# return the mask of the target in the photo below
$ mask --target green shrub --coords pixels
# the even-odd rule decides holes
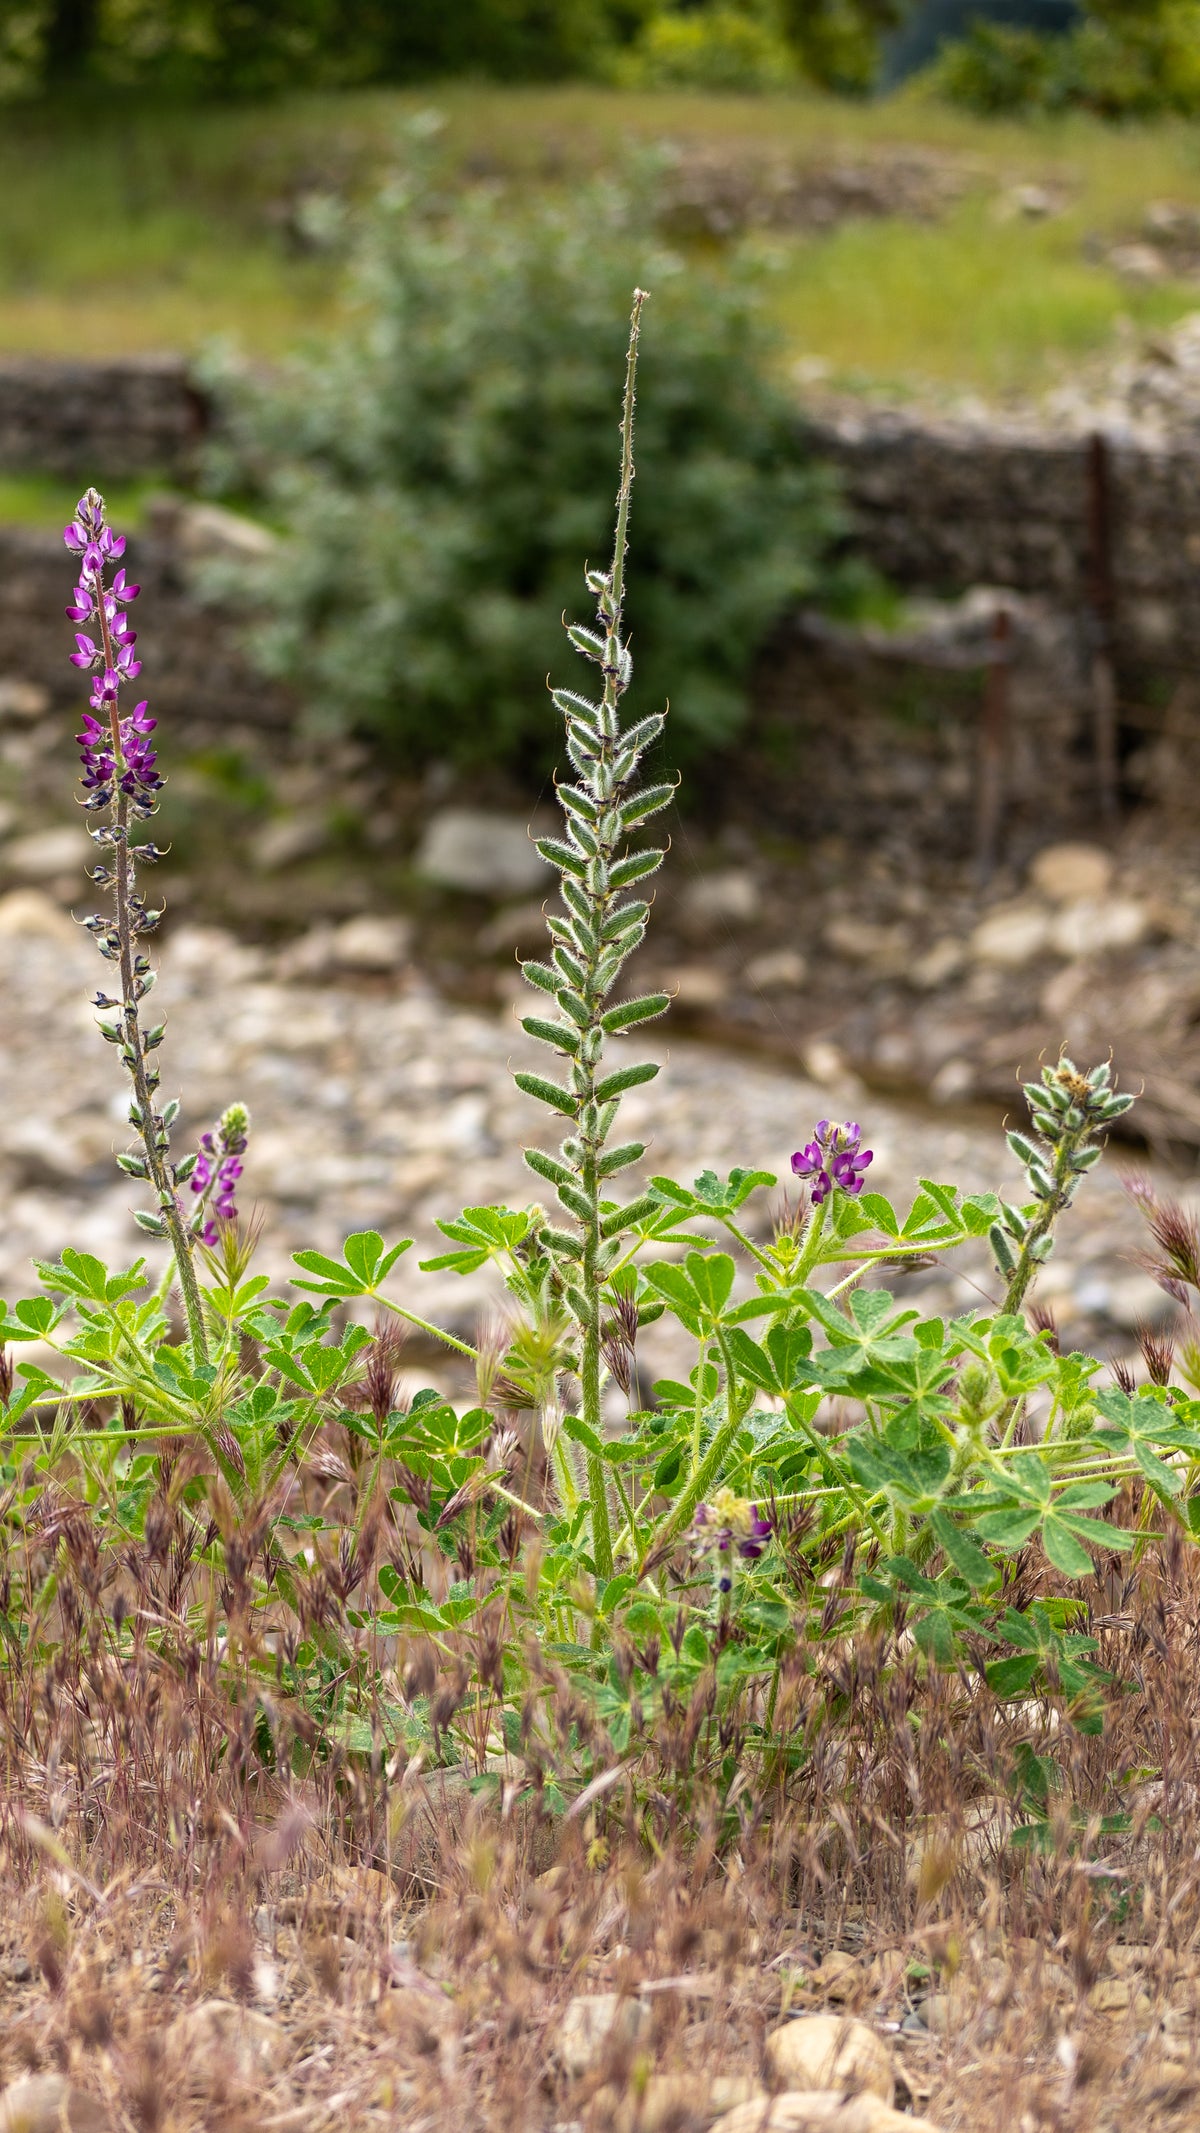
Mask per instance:
[[[639,577],[631,609],[646,707],[672,697],[671,753],[731,739],[745,714],[749,668],[769,631],[788,606],[832,583],[825,561],[840,521],[827,475],[807,463],[788,398],[770,377],[770,346],[752,277],[735,266],[719,279],[686,266],[641,234],[628,197],[601,187],[559,205],[517,205],[485,192],[447,204],[419,177],[392,186],[366,216],[352,271],[356,308],[349,328],[270,387],[225,375],[233,447],[222,477],[235,490],[254,486],[286,533],[277,561],[254,573],[244,589],[266,614],[253,639],[265,670],[300,687],[315,719],[371,730],[409,758],[504,759],[528,767],[548,760],[545,677],[562,675],[560,615],[572,596],[580,556],[600,553],[611,505],[611,379],[622,358],[622,299],[635,279],[654,290],[656,331],[646,357],[639,462],[646,474]]]
[[[862,93],[874,85],[879,69],[881,40],[885,32],[897,27],[909,12],[914,0],[780,0],[782,27],[805,75],[816,84],[836,92]]]
[[[945,48],[934,69],[937,88],[946,99],[984,116],[1019,113],[1048,105],[1055,71],[1055,55],[1051,40],[1031,30],[1013,28],[977,19],[966,36]]]
[[[728,6],[718,6],[684,14],[660,13],[648,23],[620,76],[630,86],[653,88],[679,86],[709,91],[755,92],[790,87],[798,81],[795,57],[769,15]]]
[[[1200,110],[1200,5],[1197,0],[1092,0],[1087,19],[1067,36],[1051,37],[977,21],[966,38],[946,47],[932,72],[936,88],[949,100],[984,115],[1046,112],[1078,107],[1108,118],[1149,118],[1166,114],[1192,115]]]

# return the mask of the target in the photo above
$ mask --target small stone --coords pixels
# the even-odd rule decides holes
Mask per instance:
[[[1050,943],[1050,915],[1038,905],[1013,904],[995,909],[975,927],[970,939],[969,952],[972,959],[983,964],[1016,969],[1035,961],[1047,951]]]
[[[81,937],[78,929],[62,910],[40,891],[28,889],[12,891],[0,898],[0,938],[36,938],[63,944],[75,944]]]
[[[865,2023],[839,2016],[815,2014],[789,2021],[766,2037],[766,2055],[774,2078],[792,2089],[866,2089],[890,2105],[894,2094],[894,2075],[890,2052],[880,2038]]]
[[[850,916],[831,919],[825,928],[823,937],[826,945],[837,955],[849,961],[869,965],[881,974],[900,975],[906,972],[911,962],[911,937],[905,924],[881,925]]]
[[[645,2002],[610,1992],[574,1996],[568,2005],[558,2026],[554,2044],[557,2055],[569,2077],[579,2078],[596,2069],[613,2046],[634,2046],[649,2024],[649,2010]]]
[[[1169,267],[1162,251],[1156,246],[1141,242],[1130,242],[1114,246],[1107,255],[1108,263],[1112,270],[1126,280],[1144,284],[1154,283],[1163,280],[1168,275]]]
[[[81,871],[94,852],[85,832],[69,826],[29,833],[0,846],[0,866],[7,873],[25,881],[42,881]]]
[[[832,1090],[841,1090],[848,1101],[861,1087],[844,1053],[832,1040],[820,1038],[811,1042],[803,1052],[802,1063],[807,1076],[820,1087]]]
[[[836,2002],[855,1998],[864,1986],[865,1975],[862,1963],[846,1951],[835,1949],[826,1954],[813,1975],[813,1982],[826,1997]]]
[[[595,2118],[609,2133],[675,2133],[683,2125],[698,2130],[741,2105],[754,2104],[762,2114],[768,2101],[766,2093],[750,2076],[670,2073],[649,2075],[643,2090],[621,2093],[613,2086],[599,2090],[591,2107]]]
[[[0,719],[21,723],[31,723],[42,717],[49,709],[50,700],[48,690],[36,684],[13,678],[0,679]]]
[[[682,913],[691,928],[706,928],[712,924],[745,925],[757,918],[761,905],[760,889],[754,875],[745,868],[730,868],[702,876],[691,883],[682,898]]]
[[[352,972],[367,974],[390,974],[407,964],[412,938],[412,925],[405,917],[364,914],[346,921],[334,930],[332,941],[333,958],[337,967]]]
[[[1008,196],[1009,205],[1016,214],[1031,220],[1044,219],[1055,212],[1057,204],[1056,196],[1043,186],[1031,183],[1023,183],[1014,187]]]
[[[253,838],[251,849],[254,864],[264,873],[280,871],[302,859],[313,857],[325,847],[329,840],[329,827],[325,818],[318,814],[287,814],[274,817]]]
[[[212,503],[188,504],[179,510],[175,523],[178,546],[188,559],[196,561],[223,558],[250,562],[271,557],[278,548],[277,536],[258,522]]]
[[[464,808],[446,808],[431,816],[415,860],[417,873],[439,886],[498,899],[523,894],[551,882],[551,869],[536,850],[529,824],[521,817]]]
[[[947,1105],[967,1099],[972,1092],[975,1082],[975,1071],[970,1062],[960,1057],[953,1057],[942,1064],[930,1082],[930,1094],[935,1102]]]
[[[935,2035],[946,2037],[963,2020],[962,1996],[953,1996],[947,1993],[935,1993],[926,1997],[921,2003],[920,2011],[925,2029]]]
[[[690,963],[678,967],[666,974],[664,988],[672,993],[675,1004],[681,1009],[700,1011],[718,1006],[729,996],[730,982],[726,973],[716,965],[700,963]]]
[[[793,949],[778,949],[752,958],[746,966],[745,975],[752,986],[765,992],[801,989],[808,976],[808,963],[801,953]]]
[[[196,2093],[210,2094],[232,2080],[247,2084],[259,2082],[279,2068],[288,2053],[288,2038],[278,2023],[270,2017],[231,2002],[210,2000],[183,2011],[172,2023],[166,2035],[166,2055]]]
[[[766,2107],[756,2100],[742,2105],[716,2121],[711,2133],[939,2133],[930,2121],[898,2111],[871,2093],[848,2095],[837,2089],[818,2091],[788,2091],[776,2095]]]
[[[966,951],[962,941],[947,935],[934,943],[910,965],[908,972],[909,981],[921,990],[934,991],[959,974],[966,960]]]
[[[33,1976],[33,1968],[28,1958],[24,1956],[18,1956],[7,1959],[0,1974],[7,1983],[20,1984],[29,1982]]]
[[[381,2026],[403,2046],[410,2055],[419,2059],[427,2058],[449,2042],[459,2026],[458,2012],[451,1998],[410,1964],[391,1976],[387,1990],[378,2003],[378,2016]]]
[[[1088,1316],[1104,1318],[1128,1332],[1135,1332],[1141,1322],[1158,1323],[1173,1316],[1177,1308],[1174,1302],[1150,1275],[1136,1272],[1110,1277],[1094,1272],[1086,1272],[1075,1289],[1075,1301],[1080,1311]]]
[[[1151,930],[1151,914],[1146,906],[1134,898],[1117,896],[1104,899],[1082,899],[1066,907],[1053,923],[1050,935],[1052,945],[1059,953],[1070,958],[1122,950],[1138,945]]]
[[[1071,903],[1083,898],[1102,898],[1111,887],[1115,865],[1110,854],[1098,845],[1082,842],[1063,842],[1046,847],[1034,858],[1029,870],[1030,883],[1037,893],[1054,903]]]
[[[1101,1979],[1088,1994],[1088,2004],[1093,2012],[1112,2017],[1129,2014],[1143,2017],[1151,2012],[1151,2000],[1135,1977]]]
[[[481,953],[491,955],[505,951],[529,953],[546,952],[548,945],[545,901],[531,899],[502,909],[482,927],[477,937],[477,945]]]
[[[44,2074],[19,2079],[0,2092],[0,2133],[65,2133],[109,2133],[110,2121],[107,2110],[98,2098],[72,2084],[61,2074]]]

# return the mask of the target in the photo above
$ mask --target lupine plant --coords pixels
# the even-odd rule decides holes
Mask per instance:
[[[0,1320],[5,1438],[3,1632],[10,1650],[53,1652],[57,1551],[88,1522],[102,1556],[149,1565],[143,1616],[114,1607],[110,1634],[148,1639],[186,1671],[204,1654],[232,1709],[260,1714],[238,1736],[244,1765],[383,1748],[447,1762],[518,1747],[564,1797],[620,1755],[651,1791],[660,1723],[693,1708],[688,1753],[734,1781],[731,1742],[786,1777],[811,1751],[780,1686],[850,1627],[882,1652],[969,1674],[1000,1703],[1041,1693],[1085,1732],[1102,1724],[1105,1684],[1073,1596],[1101,1562],[1138,1550],[1157,1527],[1200,1535],[1200,1357],[1158,1344],[1147,1384],[1101,1384],[1095,1358],[1065,1353],[1025,1307],[1063,1211],[1128,1103],[1104,1065],[1085,1072],[1061,1057],[1026,1089],[1030,1124],[1008,1138],[1027,1180],[1019,1203],[924,1178],[902,1212],[866,1184],[872,1157],[857,1122],[798,1122],[794,1197],[772,1218],[768,1171],[644,1178],[642,1143],[620,1136],[621,1100],[658,1071],[623,1048],[669,1001],[624,987],[651,913],[641,887],[664,858],[642,831],[673,789],[637,779],[664,714],[622,715],[633,667],[623,625],[642,292],[636,293],[627,353],[613,560],[586,573],[596,626],[570,625],[570,643],[599,673],[598,695],[554,692],[564,731],[563,834],[540,843],[561,878],[546,958],[524,965],[535,1003],[524,1030],[556,1055],[558,1072],[516,1074],[561,1137],[525,1156],[557,1206],[473,1207],[441,1223],[448,1246],[428,1268],[494,1272],[506,1315],[470,1344],[431,1325],[396,1272],[408,1242],[351,1234],[340,1257],[301,1250],[291,1295],[273,1295],[236,1208],[250,1120],[234,1103],[181,1161],[170,1154],[177,1103],[158,1100],[161,1026],[142,1027],[155,913],[137,891],[137,869],[162,855],[133,832],[152,813],[160,786],[145,703],[123,714],[119,694],[138,674],[119,539],[90,490],[65,537],[78,562],[76,664],[94,677],[83,733],[83,793],[112,909],[88,921],[117,984],[95,1004],[131,1080],[134,1148],[117,1159],[153,1196],[137,1218],[167,1254],[157,1281],[142,1260],[118,1272],[70,1248]],[[886,1280],[963,1248],[991,1257],[995,1300],[947,1321],[896,1301]],[[1177,1295],[1200,1289],[1196,1226],[1143,1188],[1158,1278]],[[399,1399],[400,1344],[414,1325],[440,1342],[455,1379]],[[648,1387],[639,1342],[664,1319],[691,1344],[692,1367]],[[58,1374],[8,1353],[36,1340],[61,1358]]]

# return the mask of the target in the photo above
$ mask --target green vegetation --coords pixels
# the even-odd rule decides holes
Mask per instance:
[[[1155,330],[1195,306],[1196,292],[1186,282],[1131,288],[1083,248],[1089,237],[1111,242],[1138,232],[1147,202],[1161,197],[1200,206],[1200,153],[1194,133],[1180,122],[1114,130],[1077,114],[1027,125],[980,121],[910,93],[873,106],[798,94],[766,98],[628,93],[585,87],[495,90],[449,85],[437,93],[447,166],[461,178],[546,194],[617,165],[633,145],[671,142],[681,155],[735,164],[860,162],[914,147],[958,171],[965,191],[938,221],[855,220],[823,233],[775,232],[770,239],[775,309],[786,330],[785,358],[817,358],[847,382],[947,380],[990,392],[1034,388],[1108,343],[1119,317]],[[338,319],[342,278],[337,202],[356,207],[395,157],[399,126],[423,106],[417,96],[378,91],[173,112],[134,98],[78,127],[42,109],[9,110],[0,140],[0,352],[103,353],[175,347],[194,350],[214,336],[230,335],[254,355],[272,358]],[[1047,184],[1062,196],[1064,212],[1042,223],[1003,218],[1005,197],[1016,182]]]
[[[946,49],[934,71],[935,87],[950,100],[981,114],[1054,112],[1077,106],[1109,119],[1150,118],[1166,113],[1192,115],[1200,108],[1200,7],[1195,0],[1089,0],[1086,19],[1066,36],[1049,36],[979,20],[964,39]]]
[[[186,97],[270,94],[285,89],[410,82],[464,75],[512,81],[615,77],[627,63],[653,80],[666,60],[667,78],[706,87],[768,88],[802,73],[823,86],[858,89],[871,83],[877,63],[880,32],[902,14],[907,0],[553,0],[457,0],[449,7],[436,0],[297,0],[192,0],[185,9],[169,0],[0,0],[0,96],[26,97],[92,88],[146,88]]]
[[[265,503],[287,532],[279,557],[235,580],[263,622],[255,637],[267,671],[290,679],[323,718],[373,730],[411,758],[555,762],[544,710],[544,677],[562,663],[558,622],[578,579],[578,555],[601,552],[611,507],[607,409],[621,352],[621,305],[635,282],[654,290],[656,330],[647,353],[639,459],[645,478],[639,583],[631,610],[650,704],[673,698],[673,756],[732,737],[744,714],[750,665],[773,623],[798,599],[832,588],[826,553],[840,526],[828,480],[807,464],[787,398],[768,377],[770,344],[755,285],[742,274],[691,271],[645,236],[645,217],[613,186],[596,186],[558,206],[468,194],[450,215],[433,172],[389,185],[364,223],[352,273],[352,323],[280,381],[225,378],[222,394],[233,433],[228,485]]]

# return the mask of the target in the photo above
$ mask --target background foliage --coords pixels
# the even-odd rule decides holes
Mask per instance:
[[[1189,115],[1200,109],[1200,7],[1195,0],[1089,0],[1086,19],[1064,37],[1047,36],[1031,30],[978,21],[965,39],[946,47],[933,74],[942,94],[969,109],[986,114],[1051,112],[1080,107],[1107,118],[1152,117],[1165,113]]]
[[[602,554],[612,505],[611,379],[621,360],[622,300],[635,280],[654,290],[657,331],[646,357],[638,453],[644,498],[630,614],[646,708],[672,701],[672,753],[731,738],[744,714],[750,664],[772,625],[796,599],[842,586],[827,559],[840,522],[827,476],[807,464],[790,401],[770,377],[771,344],[754,279],[737,269],[717,277],[689,268],[644,236],[629,195],[602,185],[554,204],[481,193],[450,201],[417,176],[389,188],[364,219],[352,271],[357,305],[348,328],[269,387],[227,373],[217,386],[233,399],[231,445],[221,470],[226,486],[264,498],[287,535],[278,559],[241,583],[271,616],[255,639],[266,670],[295,680],[319,719],[368,727],[412,757],[552,761],[544,684],[563,669],[559,617],[574,597],[579,557]]]
[[[544,80],[580,75],[605,76],[627,59],[635,77],[729,87],[777,86],[802,74],[827,86],[862,88],[875,73],[878,33],[899,17],[906,0],[552,0],[456,0],[449,8],[435,0],[290,0],[285,8],[269,0],[0,0],[0,90],[35,93],[99,81],[116,86],[150,85],[181,94],[258,94],[286,87],[401,82],[462,73],[506,80]]]

